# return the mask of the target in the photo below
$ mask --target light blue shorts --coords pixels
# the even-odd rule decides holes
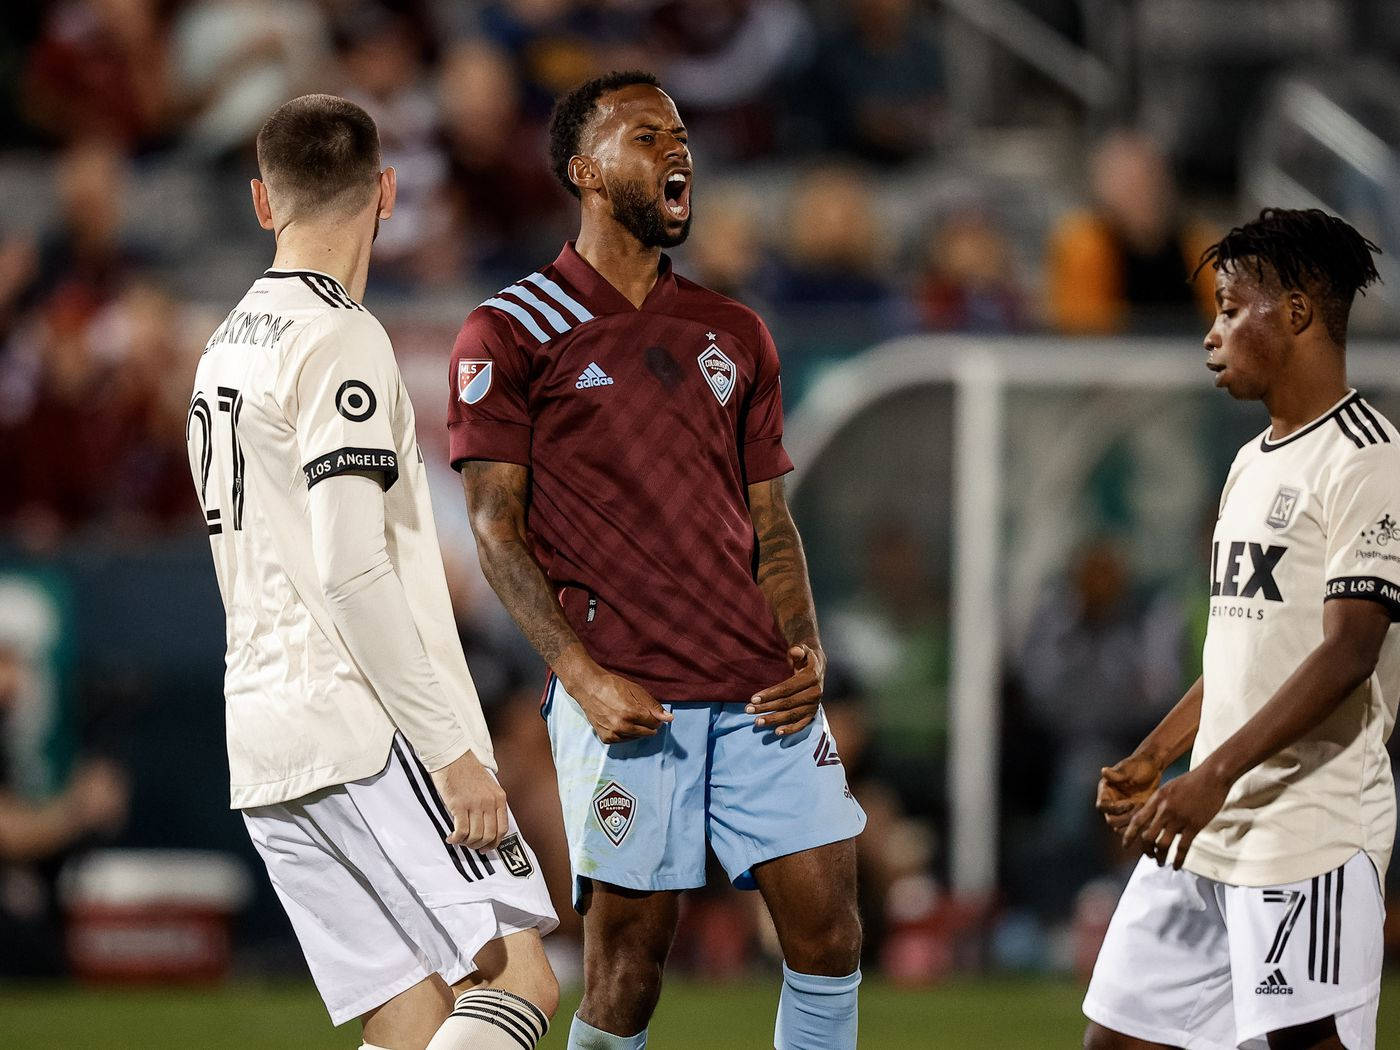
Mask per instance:
[[[707,842],[737,888],[754,889],[750,868],[764,861],[854,837],[863,830],[867,818],[847,786],[846,775],[822,712],[802,732],[786,737],[756,726],[741,704],[693,702],[662,705],[676,717],[655,736],[606,745],[599,741],[582,710],[555,677],[550,677],[543,710],[549,729],[573,871],[575,906],[589,878],[637,890],[676,890],[704,886]]]

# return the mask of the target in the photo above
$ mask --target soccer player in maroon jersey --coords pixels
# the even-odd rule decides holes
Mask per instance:
[[[460,469],[484,571],[494,589],[552,671],[545,704],[585,938],[585,993],[569,1036],[574,1050],[633,1050],[643,1046],[678,919],[678,891],[704,884],[707,841],[737,886],[760,889],[774,920],[786,962],[774,1042],[780,1050],[841,1050],[855,1047],[861,935],[856,906],[854,838],[864,826],[820,706],[825,665],[801,543],[785,501],[781,477],[793,466],[782,446],[782,411],[777,348],[754,311],[676,275],[662,249],[682,244],[690,228],[693,173],[685,129],[672,101],[647,73],[614,73],[583,84],[559,100],[549,129],[554,172],[581,204],[581,231],[554,262],[494,295],[469,315],[453,348],[450,423],[451,461]]]

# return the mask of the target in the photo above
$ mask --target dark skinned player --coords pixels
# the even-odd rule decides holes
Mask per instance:
[[[1342,220],[1319,211],[1268,209],[1208,250],[1203,263],[1215,267],[1218,313],[1205,341],[1208,367],[1233,398],[1263,402],[1271,426],[1239,452],[1226,481],[1213,541],[1210,618],[1202,676],[1131,756],[1103,772],[1097,803],[1111,826],[1144,855],[1117,907],[1085,1001],[1090,1050],[1139,1050],[1152,1047],[1369,1050],[1374,1047],[1382,956],[1383,878],[1395,837],[1395,790],[1385,748],[1400,696],[1400,525],[1400,433],[1348,385],[1344,350],[1353,296],[1377,279],[1372,244]],[[1192,747],[1191,771],[1161,785],[1162,772]]]
[[[581,202],[581,230],[554,262],[494,295],[469,315],[453,349],[450,454],[461,473],[484,574],[551,671],[545,703],[585,939],[585,992],[569,1036],[574,1050],[631,1050],[643,1046],[677,923],[679,890],[704,885],[707,841],[735,884],[760,890],[774,920],[786,962],[774,1042],[780,1050],[842,1050],[855,1047],[860,944],[853,839],[864,826],[820,707],[825,663],[800,539],[784,498],[782,477],[793,466],[783,449],[779,357],[765,325],[752,310],[676,275],[662,250],[683,243],[690,228],[694,174],[686,131],[672,101],[648,73],[621,73],[583,84],[559,100],[551,124],[551,156],[558,180]]]

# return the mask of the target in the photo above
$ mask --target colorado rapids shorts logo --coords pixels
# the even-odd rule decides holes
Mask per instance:
[[[627,791],[615,782],[610,781],[594,798],[592,803],[594,814],[600,826],[614,846],[620,846],[631,828],[637,800]]]
[[[498,847],[498,852],[508,872],[513,876],[520,878],[526,878],[534,872],[533,866],[518,834],[512,833],[503,838]]]
[[[737,369],[734,363],[715,345],[716,333],[707,333],[710,344],[699,356],[697,360],[704,378],[721,405],[726,405],[736,384]]]
[[[493,364],[491,360],[464,360],[459,361],[458,370],[458,382],[459,400],[468,405],[473,405],[482,400],[489,390],[492,382]]]

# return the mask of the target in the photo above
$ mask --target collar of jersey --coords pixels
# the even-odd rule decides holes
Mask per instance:
[[[306,269],[290,269],[268,268],[262,276],[266,278],[284,278],[308,276],[317,276],[330,281],[345,297],[353,302],[357,302],[348,293],[340,282],[334,277],[322,271]]]
[[[551,266],[579,296],[588,310],[596,315],[612,313],[647,312],[658,309],[674,292],[676,281],[669,256],[662,252],[658,270],[658,279],[639,309],[635,306],[588,262],[577,252],[574,241],[569,241]]]
[[[1303,437],[1319,428],[1350,402],[1359,398],[1359,393],[1355,389],[1351,389],[1344,397],[1330,408],[1321,416],[1284,438],[1277,441],[1271,441],[1269,437],[1272,428],[1266,429],[1261,438],[1261,451],[1268,452],[1276,450],[1294,441]]]

